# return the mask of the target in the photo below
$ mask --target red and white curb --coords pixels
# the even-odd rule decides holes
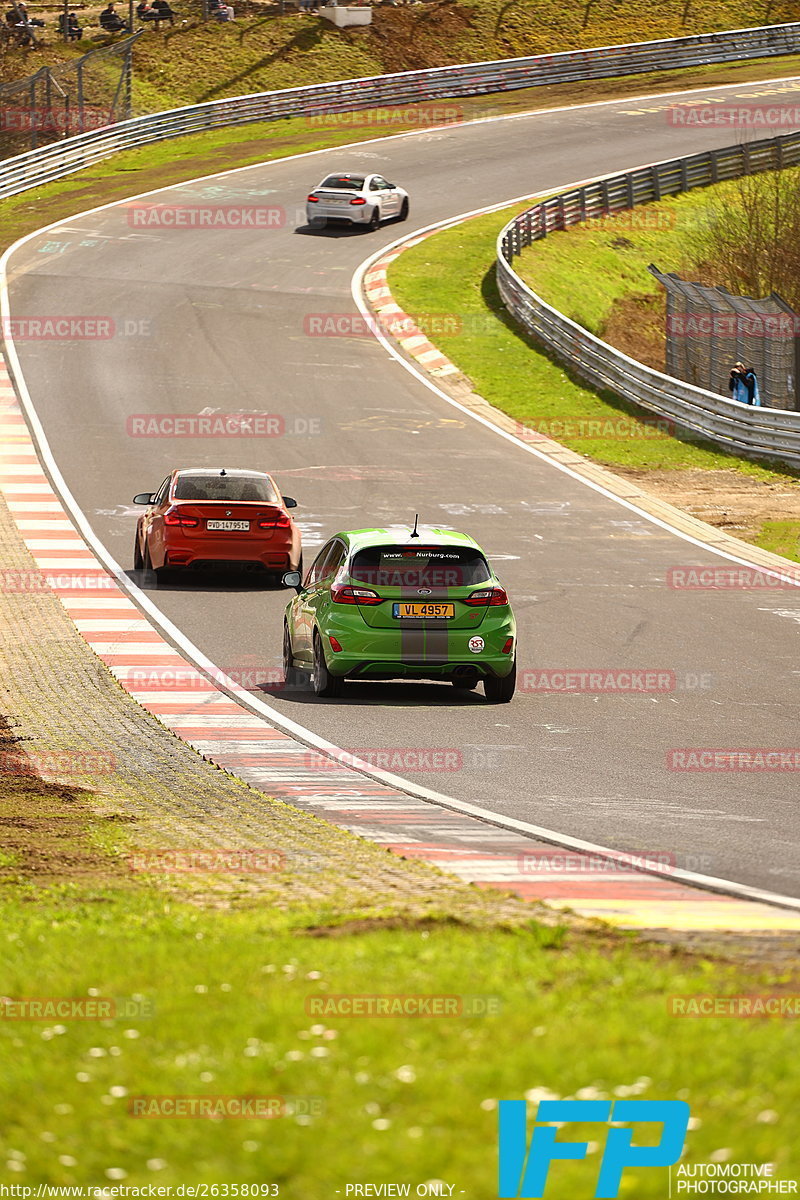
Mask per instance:
[[[45,587],[56,594],[87,644],[135,700],[202,755],[253,786],[406,857],[423,859],[479,886],[502,889],[629,927],[761,931],[800,929],[800,916],[772,905],[701,891],[667,875],[646,874],[618,861],[574,850],[565,853],[549,843],[425,800],[352,769],[287,734],[233,700],[173,647],[130,599],[77,532],[43,469],[7,372],[0,359],[0,489],[40,574],[28,581],[0,568],[3,589]]]
[[[405,250],[425,240],[430,234],[426,233],[403,242],[402,248],[388,253],[376,261],[364,276],[364,292],[382,330],[391,336],[403,349],[432,375],[442,377],[458,373],[458,368],[430,342],[429,338],[415,323],[414,318],[405,313],[395,301],[387,282],[388,266]]]

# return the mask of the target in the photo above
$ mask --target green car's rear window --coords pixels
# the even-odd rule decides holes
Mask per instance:
[[[491,572],[483,555],[474,549],[457,547],[414,547],[389,545],[362,550],[355,555],[350,570],[350,578],[374,587],[399,587],[404,588],[469,586],[486,582],[491,578]]]

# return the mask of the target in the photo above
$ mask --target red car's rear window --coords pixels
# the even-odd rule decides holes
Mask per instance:
[[[248,476],[188,473],[177,476],[174,493],[174,500],[201,501],[256,502],[277,505],[281,503],[280,498],[267,477],[259,475]]]

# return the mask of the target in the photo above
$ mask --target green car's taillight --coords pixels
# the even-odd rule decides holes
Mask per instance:
[[[373,590],[365,588],[354,587],[350,585],[334,584],[331,588],[331,597],[334,603],[356,605],[375,605],[383,602],[382,598]]]
[[[482,589],[472,593],[463,602],[470,606],[493,606],[508,605],[508,596],[504,588],[495,585],[494,587]]]

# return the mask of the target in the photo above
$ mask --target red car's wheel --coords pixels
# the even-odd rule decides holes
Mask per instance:
[[[172,573],[170,568],[160,567],[162,568],[154,568],[152,562],[148,545],[145,542],[145,547],[143,559],[143,568],[151,577],[154,576],[157,584],[161,584],[165,583],[169,575]]]
[[[143,570],[144,566],[144,561],[141,549],[138,530],[137,531],[134,547],[133,558],[133,566],[134,570],[139,571]]]

